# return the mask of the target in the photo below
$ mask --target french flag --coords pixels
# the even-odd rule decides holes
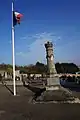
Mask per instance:
[[[13,26],[17,25],[15,24],[20,24],[21,17],[24,16],[20,13],[16,12],[13,11]]]

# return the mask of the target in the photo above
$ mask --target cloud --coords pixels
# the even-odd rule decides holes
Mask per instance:
[[[47,39],[45,38],[49,39],[53,39],[54,37],[54,41],[55,41],[57,37],[57,40],[61,38],[61,37],[56,35],[56,33],[46,32],[42,32],[44,33],[39,33],[31,35],[27,35],[23,37],[19,38],[22,40],[31,39],[36,39],[34,40],[39,39]]]
[[[46,63],[46,59],[45,46],[44,47],[45,42],[49,40],[50,41],[55,41],[59,39],[60,37],[55,35],[54,33],[50,33],[45,32],[41,33],[38,33],[34,35],[25,37],[26,38],[31,37],[31,39],[34,39],[35,37],[35,41],[31,43],[28,47],[29,47],[29,51],[28,53],[26,49],[26,52],[22,51],[21,51],[16,54],[17,56],[17,63],[21,62],[19,63],[22,64],[34,64],[38,61],[45,63]],[[20,58],[20,62],[19,60]]]
[[[26,57],[26,54],[22,52],[20,52],[16,53],[17,56],[21,56]]]

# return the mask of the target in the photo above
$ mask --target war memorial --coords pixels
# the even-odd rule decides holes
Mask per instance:
[[[38,87],[36,87],[36,88],[31,85],[28,84],[26,85],[27,84],[23,85],[29,89],[34,92],[34,89],[36,89],[35,92],[35,98],[34,96],[32,100],[35,100],[35,102],[41,102],[39,103],[44,102],[42,103],[47,102],[55,102],[53,103],[57,102],[61,103],[59,102],[66,102],[64,103],[71,102],[80,102],[78,98],[74,97],[74,96],[71,91],[70,91],[65,88],[64,88],[60,85],[60,81],[58,76],[57,73],[56,69],[55,68],[54,59],[53,46],[52,42],[48,41],[46,42],[48,43],[45,43],[46,52],[47,66],[47,73],[46,77],[47,75],[46,82],[47,84],[42,89]]]

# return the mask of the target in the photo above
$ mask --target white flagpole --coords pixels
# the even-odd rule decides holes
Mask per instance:
[[[13,1],[12,3],[12,55],[13,67],[13,80],[14,92],[14,97],[16,94],[16,90],[15,77],[15,56],[14,43],[14,31],[13,18]]]

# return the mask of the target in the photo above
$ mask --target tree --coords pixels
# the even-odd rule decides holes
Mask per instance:
[[[36,65],[38,67],[44,67],[44,64],[39,62],[37,62]]]
[[[35,62],[37,63],[34,65],[30,64],[32,65],[25,66],[27,65],[23,66],[17,66],[16,64],[16,71],[17,69],[20,70],[20,73],[28,73],[26,74],[30,73],[28,74],[33,73],[34,74],[38,73],[43,74],[47,73],[47,65],[44,64],[39,62]],[[77,65],[73,63],[56,63],[55,66],[58,74],[59,73],[75,73],[79,71],[79,69]],[[0,70],[4,70],[7,71],[7,72],[12,74],[12,65],[8,64],[0,64]]]
[[[78,70],[79,72],[79,70],[78,66],[73,63],[63,63],[59,64],[61,63],[56,63],[56,66],[55,64],[57,72],[60,73],[76,73]]]

